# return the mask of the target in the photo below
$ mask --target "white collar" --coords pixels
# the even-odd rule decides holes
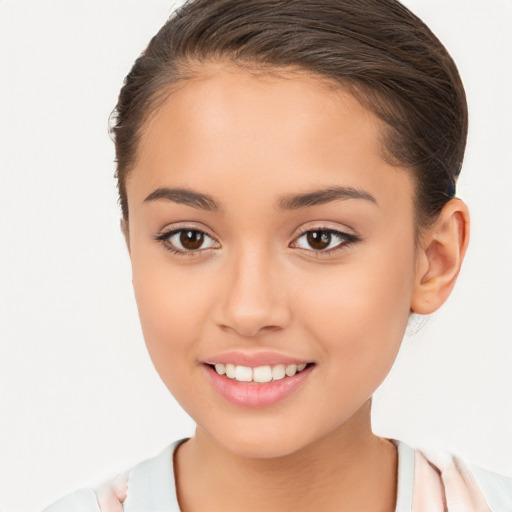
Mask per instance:
[[[188,439],[182,439],[172,444],[155,457],[144,461],[138,464],[132,469],[128,482],[128,495],[123,505],[124,512],[139,512],[143,510],[147,512],[180,512],[176,493],[173,463],[173,455],[178,446]],[[411,511],[412,504],[414,477],[414,450],[404,442],[392,440],[397,448],[398,455],[397,500],[395,512]]]

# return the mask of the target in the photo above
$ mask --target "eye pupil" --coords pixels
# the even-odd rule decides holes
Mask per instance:
[[[320,250],[324,249],[328,247],[331,241],[331,233],[324,231],[311,231],[307,233],[307,241],[310,246],[314,249]]]
[[[192,230],[183,230],[180,235],[180,242],[185,249],[191,250],[195,250],[200,248],[203,243],[204,239],[204,234],[198,231]]]

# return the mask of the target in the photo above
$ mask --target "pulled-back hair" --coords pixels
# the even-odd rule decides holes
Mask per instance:
[[[410,168],[416,179],[416,208],[419,225],[434,221],[445,203],[455,195],[455,184],[461,168],[467,135],[467,108],[464,90],[456,66],[445,48],[424,23],[396,0],[189,0],[170,17],[135,63],[125,80],[114,112],[112,131],[115,142],[118,186],[123,219],[128,220],[126,179],[136,160],[141,131],[147,118],[172,91],[173,86],[200,74],[202,62],[225,62],[258,72],[269,73],[297,69],[327,80],[353,94],[359,102],[386,123],[382,154],[389,163]]]

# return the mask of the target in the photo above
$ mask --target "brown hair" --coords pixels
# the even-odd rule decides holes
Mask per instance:
[[[148,117],[172,91],[172,86],[196,76],[202,62],[227,61],[234,65],[266,73],[289,69],[300,69],[345,88],[387,124],[384,142],[384,156],[389,163],[410,167],[416,179],[416,207],[419,224],[423,225],[435,219],[446,202],[455,195],[455,183],[461,169],[467,134],[467,108],[464,90],[456,66],[445,48],[424,23],[396,0],[189,0],[170,17],[135,63],[125,80],[113,116],[112,134],[115,142],[118,186],[123,219],[128,220],[126,179],[137,158],[137,148],[142,128]]]

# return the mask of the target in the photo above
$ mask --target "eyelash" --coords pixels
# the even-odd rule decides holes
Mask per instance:
[[[201,229],[195,228],[181,227],[183,228],[169,230],[156,235],[154,239],[162,244],[166,250],[173,254],[181,256],[197,256],[201,252],[210,249],[184,250],[176,248],[169,240],[175,235],[187,231],[193,232],[209,238],[216,242],[218,245],[218,241],[216,240],[207,233]]]
[[[297,247],[297,248],[307,252],[317,257],[321,257],[324,255],[332,255],[362,240],[358,236],[327,227],[317,227],[312,229],[307,229],[303,231],[296,237],[292,243],[296,244],[298,240],[310,233],[318,232],[336,237],[340,240],[339,244],[328,250],[322,250],[308,249]],[[172,237],[185,231],[193,232],[209,238],[218,244],[219,242],[203,230],[197,228],[193,228],[181,227],[183,228],[169,230],[156,235],[154,239],[162,244],[166,250],[173,254],[181,256],[196,256],[201,252],[213,249],[209,248],[194,250],[184,250],[176,248],[170,241]],[[293,248],[297,245],[289,245]]]
[[[311,228],[303,230],[294,240],[294,244],[309,233],[317,233],[328,234],[338,238],[339,242],[336,246],[330,249],[326,250],[304,249],[299,247],[299,249],[306,251],[315,257],[319,258],[323,256],[331,256],[349,247],[362,240],[361,238],[355,235],[338,230],[328,227],[324,227],[320,226],[320,227]]]

